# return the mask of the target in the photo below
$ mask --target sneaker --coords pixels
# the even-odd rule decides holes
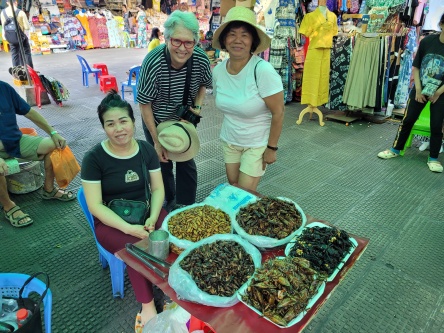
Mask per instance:
[[[397,157],[400,155],[393,152],[389,149],[390,150],[386,150],[379,153],[378,154],[377,156],[380,158],[384,159],[388,159],[392,158]]]
[[[433,172],[442,173],[443,171],[443,167],[439,161],[431,161],[427,162],[429,169],[429,170]]]
[[[426,151],[424,150],[429,149],[430,143],[431,142],[426,141],[428,142],[422,142],[422,143],[419,148],[419,151]]]

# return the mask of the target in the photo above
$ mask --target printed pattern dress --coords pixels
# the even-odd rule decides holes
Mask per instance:
[[[139,11],[140,15],[138,19],[138,23],[137,46],[139,48],[147,48],[147,31],[146,26],[147,28],[146,19],[146,13],[142,11]]]

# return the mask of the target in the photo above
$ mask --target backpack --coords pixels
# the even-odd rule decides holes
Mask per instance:
[[[18,45],[19,43],[18,37],[19,35],[22,40],[23,41],[26,37],[26,36],[22,30],[21,28],[17,29],[14,19],[6,15],[6,11],[5,8],[2,12],[5,18],[4,33],[6,41],[11,44],[14,45]],[[16,12],[16,17],[17,17],[20,11],[19,9],[16,9],[15,14]]]

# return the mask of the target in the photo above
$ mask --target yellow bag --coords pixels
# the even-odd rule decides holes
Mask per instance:
[[[70,148],[67,146],[63,149],[55,149],[50,156],[52,163],[56,181],[60,188],[66,188],[69,184],[76,176],[80,170],[80,166]]]

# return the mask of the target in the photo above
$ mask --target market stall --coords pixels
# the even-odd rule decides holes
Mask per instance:
[[[211,325],[217,333],[281,332],[281,328],[252,309],[241,301],[231,306],[221,307],[203,305],[196,302],[186,301],[179,297],[168,281],[168,277],[162,278],[149,268],[140,260],[124,249],[116,253],[126,264],[138,271],[161,289],[169,297],[193,316]],[[352,234],[347,235],[355,242],[348,256],[346,256],[336,272],[330,275],[331,278],[325,280],[322,289],[317,296],[313,298],[312,304],[303,311],[297,321],[288,326],[287,332],[301,332],[319,310],[360,257],[367,247],[369,240]],[[262,262],[289,254],[290,248],[298,243],[291,242],[290,245],[281,246],[277,248],[261,249]],[[210,204],[221,202],[221,198],[214,195],[222,187],[227,188],[231,185],[222,184],[203,202]],[[327,222],[318,220],[306,214],[306,226],[314,222],[316,227],[334,227]],[[148,240],[147,239],[134,244],[145,251],[148,247]],[[166,261],[173,264],[178,258],[177,253],[170,253]],[[234,235],[226,237],[240,237]],[[179,258],[183,257],[187,250]]]

